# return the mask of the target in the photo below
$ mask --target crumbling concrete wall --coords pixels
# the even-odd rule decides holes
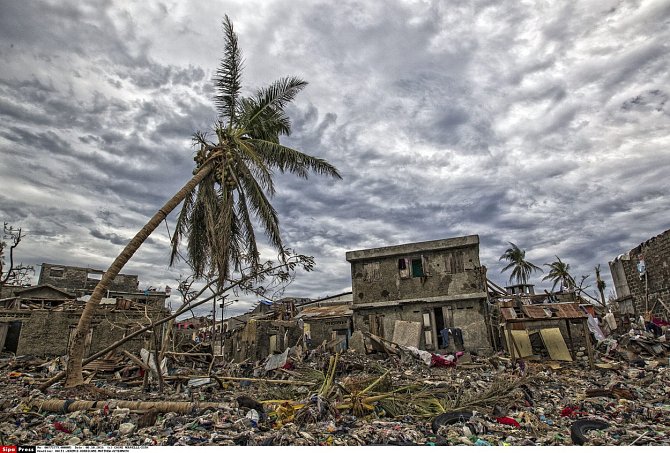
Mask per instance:
[[[382,336],[387,339],[392,339],[396,320],[400,320],[420,323],[423,329],[419,348],[424,349],[452,352],[459,350],[451,339],[448,348],[443,348],[440,333],[441,327],[461,329],[463,337],[463,345],[462,350],[481,354],[492,352],[490,337],[487,325],[489,320],[486,308],[486,300],[474,300],[468,301],[457,301],[438,303],[419,303],[400,306],[365,308],[357,309],[354,313],[354,325],[356,329],[362,329]],[[436,310],[447,313],[442,325],[437,326],[435,316]],[[377,331],[371,323],[375,323],[375,318],[381,318],[382,332]],[[430,337],[430,345],[426,340]],[[430,332],[428,337],[424,332]]]
[[[81,295],[82,290],[88,290],[89,292],[94,289],[102,275],[102,271],[89,268],[43,263],[42,262],[38,285],[47,284],[63,289],[74,294]],[[115,278],[109,288],[110,291],[121,291],[130,292],[137,291],[139,286],[138,275],[119,274]]]
[[[617,290],[617,298],[627,297],[626,291],[632,297],[637,313],[642,314],[645,310],[645,304],[650,309],[659,298],[666,306],[670,308],[670,229],[663,233],[642,243],[625,254],[610,262],[610,268]],[[656,303],[655,314],[665,317],[669,315],[662,303]],[[645,262],[646,276],[641,278],[637,268],[641,258]],[[623,270],[623,275],[621,275],[621,266]],[[617,266],[620,266],[618,273]],[[622,277],[626,281],[621,281]]]
[[[230,333],[224,340],[224,355],[226,360],[232,360],[236,362],[241,362],[248,360],[252,362],[265,360],[269,355],[278,352],[283,352],[286,348],[295,346],[302,337],[303,333],[296,321],[285,321],[258,319],[251,318],[244,327]]]
[[[393,301],[419,297],[432,297],[479,293],[486,291],[485,280],[482,275],[482,268],[480,264],[478,239],[475,235],[469,237],[429,242],[423,248],[414,246],[422,243],[376,249],[347,253],[347,259],[351,262],[353,301],[354,305],[380,301]]]
[[[345,331],[351,334],[351,319],[347,317],[333,317],[335,318],[314,319],[306,320],[304,324],[309,324],[312,347],[315,347],[323,343],[324,341],[329,342],[333,339],[333,332],[338,331]]]
[[[29,318],[23,319],[22,323],[17,355],[31,355],[41,357],[61,356],[66,354],[71,331],[75,328],[81,314],[76,312],[41,310],[31,310]],[[127,334],[136,329],[140,322],[145,326],[148,322],[143,313],[118,311],[118,312],[95,313],[92,325],[92,333],[89,353],[94,353],[101,350],[122,338]],[[144,336],[139,336],[124,344],[123,348],[133,352],[138,352],[144,345]],[[153,319],[158,319],[158,314],[154,314]]]

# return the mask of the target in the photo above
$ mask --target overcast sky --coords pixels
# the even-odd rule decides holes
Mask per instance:
[[[670,102],[670,3],[666,1],[360,1],[209,1],[205,2],[51,1],[0,1],[0,218],[28,232],[16,255],[25,264],[48,262],[105,268],[147,219],[191,176],[193,165],[192,132],[208,129],[215,121],[211,79],[223,50],[221,18],[228,13],[235,26],[245,61],[245,88],[251,90],[284,76],[297,75],[310,82],[290,109],[295,131],[286,144],[326,159],[339,169],[344,179],[278,177],[276,198],[285,244],[317,259],[315,272],[299,275],[285,295],[315,298],[350,290],[351,282],[345,251],[473,234],[480,235],[480,258],[495,283],[507,283],[498,259],[512,241],[527,251],[527,259],[540,266],[559,255],[580,277],[601,263],[610,292],[609,260],[670,228]],[[172,286],[184,267],[168,268],[169,239],[162,225],[122,271],[139,274],[141,286]],[[245,312],[257,298],[246,297],[231,312]],[[540,289],[548,286],[536,273],[532,280]]]

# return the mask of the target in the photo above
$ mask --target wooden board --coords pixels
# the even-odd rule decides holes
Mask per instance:
[[[522,358],[527,357],[532,355],[532,348],[529,336],[527,330],[511,330],[511,334],[518,349],[518,353],[516,349],[514,354],[520,354]]]
[[[572,357],[563,338],[559,328],[550,328],[540,329],[540,334],[552,360],[563,361],[572,361]]]

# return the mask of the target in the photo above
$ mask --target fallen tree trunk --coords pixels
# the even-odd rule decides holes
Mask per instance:
[[[305,381],[283,380],[274,379],[256,378],[234,377],[211,375],[188,375],[186,376],[169,376],[165,378],[167,381],[178,380],[196,379],[207,378],[212,378],[224,381],[241,381],[260,382],[272,384],[284,384],[288,385],[311,386],[315,385],[317,383]]]

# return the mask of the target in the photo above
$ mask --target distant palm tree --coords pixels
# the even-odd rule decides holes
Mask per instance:
[[[278,250],[283,260],[285,251],[280,236],[278,216],[268,199],[274,195],[273,171],[288,172],[307,179],[309,172],[341,178],[336,168],[322,159],[308,155],[279,143],[279,136],[291,134],[291,123],[284,109],[307,84],[296,76],[283,78],[249,96],[241,95],[242,56],[231,21],[226,15],[223,22],[225,45],[224,55],[214,78],[216,92],[215,101],[221,117],[214,127],[213,141],[207,134],[199,132],[194,135],[194,143],[200,147],[195,158],[196,164],[191,180],[160,209],[128,244],[104,274],[87,303],[75,331],[69,353],[65,386],[70,387],[83,383],[82,364],[85,334],[89,331],[94,312],[105,291],[127,262],[157,226],[183,201],[172,242],[171,265],[177,257],[180,239],[186,236],[189,259],[197,278],[213,273],[221,286],[230,274],[242,261],[251,266],[260,263],[252,214],[263,228],[272,246]]]
[[[513,243],[509,242],[510,246],[499,259],[499,261],[505,260],[509,263],[503,268],[501,272],[504,272],[511,268],[513,268],[509,281],[511,283],[514,278],[517,284],[527,284],[529,277],[535,271],[543,272],[541,268],[526,260],[525,259],[525,250],[523,250]]]
[[[556,285],[560,284],[561,291],[564,289],[572,289],[577,286],[575,281],[569,272],[570,266],[569,264],[562,262],[560,258],[556,256],[557,261],[550,264],[547,263],[544,265],[549,267],[549,273],[542,279],[543,281],[548,280],[553,282],[552,291],[553,291]]]

